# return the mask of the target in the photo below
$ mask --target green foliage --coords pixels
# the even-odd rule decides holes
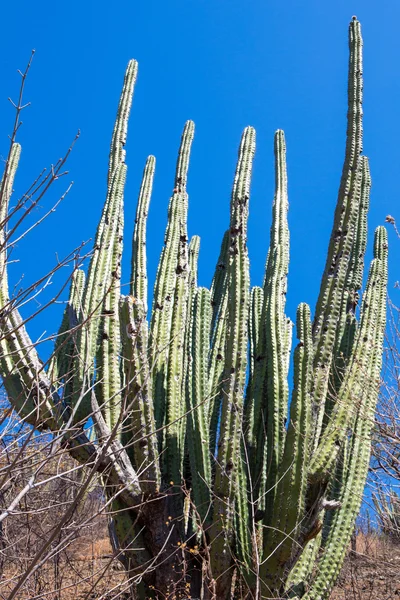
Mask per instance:
[[[251,175],[255,146],[255,130],[247,126],[241,140],[231,199],[229,229],[224,235],[211,289],[197,287],[198,237],[187,243],[187,176],[194,124],[186,122],[178,155],[174,188],[169,205],[165,240],[156,277],[150,321],[147,312],[146,221],[156,160],[150,156],[145,167],[134,228],[130,296],[121,297],[119,280],[122,249],[123,195],[126,172],[124,146],[137,64],[129,62],[111,146],[107,198],[98,228],[87,280],[77,271],[48,374],[44,371],[16,310],[10,306],[5,270],[6,250],[2,245],[1,326],[1,371],[11,402],[28,422],[58,430],[69,417],[78,427],[94,413],[98,444],[109,445],[108,494],[121,489],[130,493],[119,495],[116,533],[121,549],[126,539],[132,540],[125,552],[131,573],[139,575],[154,557],[168,551],[176,591],[184,580],[194,586],[194,562],[178,560],[174,544],[200,545],[205,585],[220,598],[230,598],[234,573],[237,589],[263,597],[327,598],[339,572],[360,505],[369,462],[371,429],[379,385],[386,302],[387,239],[384,228],[376,230],[374,253],[360,310],[358,306],[366,245],[370,180],[368,162],[362,152],[362,41],[359,21],[352,19],[349,30],[348,126],[344,167],[324,272],[313,322],[310,309],[304,302],[297,309],[293,392],[289,402],[288,376],[293,325],[284,312],[289,261],[288,205],[285,138],[282,130],[275,133],[276,186],[269,246],[263,286],[250,288],[247,230]],[[3,221],[20,148],[15,146],[5,174],[2,203]],[[150,568],[146,579],[147,593],[167,580]],[[165,515],[174,520],[173,536],[166,531]],[[80,461],[89,458],[77,451]]]

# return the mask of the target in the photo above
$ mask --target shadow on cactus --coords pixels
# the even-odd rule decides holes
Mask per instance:
[[[123,195],[126,171],[124,144],[137,68],[135,60],[128,64],[111,144],[107,195],[87,276],[80,269],[74,273],[69,300],[52,359],[45,370],[9,297],[5,267],[7,259],[4,232],[1,239],[1,372],[10,401],[22,417],[34,426],[54,430],[76,458],[101,474],[107,496],[116,512],[110,524],[111,538],[132,580],[132,598],[327,598],[341,567],[360,506],[370,457],[370,437],[379,383],[386,303],[387,242],[385,229],[378,227],[366,287],[358,310],[366,247],[370,178],[367,158],[362,155],[362,40],[359,22],[354,17],[349,27],[348,123],[344,165],[327,257],[314,317],[305,303],[297,309],[293,391],[289,399],[288,377],[293,325],[284,312],[289,256],[288,206],[285,139],[282,130],[275,133],[276,188],[269,248],[262,287],[250,287],[247,226],[255,131],[247,126],[241,140],[231,199],[229,228],[225,234],[210,289],[197,286],[198,237],[187,240],[187,172],[195,125],[186,122],[177,161],[175,185],[169,204],[165,240],[156,277],[151,312],[147,308],[146,221],[156,160],[150,156],[145,166],[134,229],[130,294],[122,297],[120,290],[123,218]],[[7,162],[2,188],[2,223],[5,217],[20,150],[16,143]],[[81,425],[93,417],[97,441],[88,440]]]

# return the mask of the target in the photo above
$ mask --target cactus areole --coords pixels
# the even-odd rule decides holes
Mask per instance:
[[[130,293],[124,297],[120,290],[123,220],[123,199],[126,170],[124,145],[137,69],[135,60],[128,64],[111,143],[107,193],[87,274],[77,269],[72,279],[70,296],[51,362],[44,368],[8,292],[5,220],[21,146],[13,144],[3,177],[1,207],[0,370],[8,396],[18,414],[37,428],[49,429],[62,436],[73,457],[99,473],[114,512],[110,524],[111,538],[132,581],[132,598],[301,598],[312,600],[327,598],[339,573],[360,506],[370,455],[370,436],[379,383],[386,308],[387,239],[384,227],[376,229],[373,259],[361,298],[370,186],[368,159],[362,155],[362,42],[360,24],[354,17],[349,26],[349,61],[347,131],[344,165],[324,271],[314,315],[304,302],[297,308],[293,389],[289,395],[288,376],[293,326],[285,311],[289,248],[286,148],[283,130],[276,131],[274,143],[276,187],[269,247],[263,286],[250,287],[247,229],[251,177],[256,135],[252,126],[243,131],[231,197],[229,226],[224,236],[210,289],[197,286],[198,237],[187,238],[187,174],[195,124],[188,120],[182,133],[164,243],[155,282],[151,311],[147,307],[146,222],[156,162],[150,156],[144,168],[133,237]],[[82,426],[92,417],[96,433],[94,441],[88,439]]]

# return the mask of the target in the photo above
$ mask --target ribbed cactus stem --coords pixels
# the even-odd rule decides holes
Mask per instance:
[[[138,69],[138,63],[134,60],[130,60],[127,66],[125,73],[123,85],[116,118],[111,141],[108,175],[108,187],[110,188],[116,168],[121,164],[125,162],[125,147],[127,139],[128,126],[128,122],[132,103],[134,88],[136,81]]]
[[[255,130],[249,127],[244,130],[239,150],[239,155],[231,200],[231,210],[229,248],[228,279],[229,292],[227,334],[220,435],[218,445],[218,462],[216,466],[215,485],[216,496],[212,530],[213,543],[211,552],[214,566],[213,574],[217,581],[217,595],[224,598],[228,592],[232,575],[229,569],[232,561],[231,548],[234,525],[234,500],[238,474],[238,463],[241,458],[243,400],[246,372],[248,336],[247,322],[249,306],[249,265],[246,241],[247,237],[247,223],[252,165],[255,149]]]
[[[254,383],[256,375],[257,364],[260,359],[257,352],[260,342],[260,337],[262,318],[262,312],[264,297],[263,288],[256,286],[251,289],[251,298],[249,320],[249,339],[250,343],[249,360],[250,375],[246,393],[245,406],[245,415],[246,437],[249,445],[252,449],[255,444],[253,424],[257,420],[254,414]]]
[[[122,386],[119,353],[121,343],[120,334],[119,311],[121,266],[123,230],[123,196],[126,174],[126,165],[121,165],[116,171],[114,182],[111,191],[114,197],[113,208],[110,217],[113,223],[107,242],[108,246],[107,259],[104,263],[103,270],[105,284],[103,288],[105,295],[101,308],[97,360],[97,378],[96,393],[100,407],[103,411],[106,423],[111,431],[119,422],[122,398],[121,391]]]
[[[226,290],[227,266],[229,256],[228,252],[229,248],[229,229],[224,234],[221,245],[220,252],[217,262],[211,286],[211,300],[213,312],[212,317],[212,333],[214,334],[215,327],[222,307],[222,299],[225,288]]]
[[[1,307],[5,307],[9,301],[7,263],[7,242],[6,238],[7,228],[7,219],[9,207],[9,203],[11,196],[15,177],[21,153],[21,148],[20,144],[14,143],[11,148],[8,162],[0,184],[1,195],[0,200],[0,295]]]
[[[285,426],[287,412],[288,390],[288,343],[288,320],[285,314],[289,250],[289,235],[287,218],[288,206],[286,159],[286,149],[283,131],[278,130],[275,135],[274,145],[275,155],[275,190],[269,248],[264,283],[264,299],[262,315],[262,330],[259,337],[259,346],[257,350],[258,361],[255,371],[254,398],[254,437],[256,445],[256,459],[254,465],[254,481],[260,481],[262,489],[268,469],[268,486],[270,490],[265,498],[267,506],[264,523],[269,523],[275,495],[277,490],[275,483],[284,447],[286,431]]]
[[[352,260],[351,269],[352,277],[349,289],[348,310],[353,310],[358,300],[358,292],[361,288],[364,268],[364,259],[367,242],[367,219],[370,201],[371,178],[368,159],[365,155],[360,157],[359,169],[361,172],[361,194],[360,198],[354,249],[352,255]]]
[[[146,232],[147,218],[152,191],[155,168],[155,156],[149,156],[144,169],[137,207],[133,237],[132,248],[131,287],[130,293],[142,303],[146,315],[147,313],[147,297],[148,293],[147,278],[146,238]]]
[[[333,412],[310,464],[309,476],[314,479],[327,478],[336,459],[338,451],[357,408],[357,403],[362,401],[365,396],[365,380],[368,368],[375,353],[382,351],[377,345],[376,334],[382,328],[382,324],[379,312],[382,299],[381,287],[383,278],[381,261],[374,259],[371,265],[367,286],[362,306],[362,312],[359,330],[355,341],[351,360],[338,394],[338,398]]]
[[[211,496],[211,465],[209,445],[209,420],[208,416],[209,394],[208,359],[210,340],[211,308],[210,291],[205,288],[198,288],[194,299],[192,320],[191,359],[191,386],[189,391],[188,414],[188,434],[191,441],[188,445],[192,476],[193,496],[196,507],[202,520],[210,518]]]
[[[126,418],[125,427],[131,434],[128,438],[133,450],[134,461],[142,481],[143,492],[154,493],[159,490],[161,483],[157,442],[154,414],[151,373],[149,368],[148,353],[148,328],[144,306],[141,301],[131,295],[121,299],[121,330],[123,369],[125,377],[125,384],[123,390],[126,409],[131,418]]]
[[[184,371],[185,357],[185,332],[189,315],[187,313],[189,294],[189,270],[188,266],[189,260],[186,227],[181,225],[180,231],[179,252],[176,268],[176,281],[172,312],[166,382],[166,400],[165,467],[166,481],[172,481],[177,485],[181,485],[183,461],[185,448],[184,439],[185,439],[186,419],[185,385],[186,375]]]
[[[188,250],[188,287],[187,312],[187,325],[185,328],[185,335],[183,357],[184,362],[183,367],[184,376],[182,382],[182,393],[185,398],[188,405],[192,387],[192,319],[194,299],[197,291],[198,266],[198,262],[200,247],[200,237],[196,235],[190,239]],[[182,433],[186,429],[186,425],[182,425],[183,427]],[[188,420],[188,426],[190,424]]]
[[[114,247],[116,235],[122,236],[121,227],[123,190],[126,176],[125,153],[124,147],[126,140],[128,122],[137,70],[137,61],[130,61],[126,72],[111,143],[109,162],[107,197],[97,231],[83,299],[83,317],[86,323],[80,330],[77,340],[77,346],[78,352],[75,364],[74,393],[74,403],[77,408],[77,419],[86,418],[91,412],[90,394],[87,390],[91,387],[94,365],[94,359],[99,349],[99,342],[100,316],[105,298],[110,292],[113,277],[112,273],[116,265],[116,251]],[[113,419],[105,400],[99,404],[107,413],[107,418],[110,425]],[[118,302],[116,297],[112,307],[105,310],[112,310],[116,319]],[[115,391],[117,386],[113,382],[112,386]],[[114,331],[120,328],[115,324]],[[105,370],[109,369],[105,363]]]
[[[182,136],[178,155],[175,178],[175,186],[169,203],[168,214],[168,221],[165,236],[165,241],[158,267],[154,289],[150,334],[151,367],[153,374],[153,380],[155,399],[155,412],[157,428],[162,427],[165,423],[166,399],[166,384],[167,368],[170,345],[173,307],[177,280],[177,272],[180,249],[180,238],[183,234],[187,243],[186,223],[187,219],[187,200],[186,183],[190,152],[194,134],[194,125],[192,121],[187,121]]]
[[[315,377],[313,394],[314,412],[317,417],[317,426],[314,433],[314,445],[316,446],[321,435],[324,406],[328,389],[329,373],[332,363],[338,325],[342,317],[342,311],[347,309],[346,282],[348,285],[348,271],[351,266],[355,232],[360,200],[358,185],[360,168],[359,157],[362,150],[362,94],[363,90],[362,69],[362,40],[360,23],[356,20],[352,20],[349,27],[349,47],[350,51],[349,62],[347,131],[345,157],[330,243],[313,325],[313,334],[315,349],[314,365]]]
[[[48,371],[50,377],[53,384],[59,386],[63,381],[64,385],[64,400],[68,394],[65,391],[66,387],[71,384],[73,359],[75,352],[75,341],[77,327],[80,322],[82,298],[85,282],[85,272],[81,269],[76,269],[72,274],[68,301],[65,308],[60,328],[57,335],[53,354],[49,362]]]
[[[211,346],[209,360],[210,399],[209,408],[210,430],[210,450],[213,456],[216,450],[217,433],[220,414],[222,395],[222,380],[224,371],[226,344],[228,298],[227,271],[229,256],[229,230],[224,234],[211,288],[212,321],[211,322]]]
[[[312,342],[310,310],[307,304],[300,304],[297,311],[297,335],[299,342],[295,350],[294,361],[294,385],[290,411],[290,420],[286,438],[284,452],[278,475],[277,491],[272,517],[273,529],[264,531],[265,546],[264,553],[265,566],[261,573],[262,580],[267,584],[276,587],[283,575],[283,570],[292,553],[294,541],[298,535],[302,516],[305,510],[307,485],[307,468],[309,460],[311,425],[311,396],[313,346]]]
[[[194,235],[191,239],[189,245],[188,252],[189,250],[189,276],[190,286],[195,293],[197,287],[198,271],[198,262],[200,247],[200,236]]]

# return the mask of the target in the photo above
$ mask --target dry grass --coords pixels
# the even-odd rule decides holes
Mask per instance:
[[[385,537],[372,533],[366,535],[361,533],[357,537],[355,550],[349,550],[342,572],[332,595],[332,600],[394,600],[400,597],[400,545],[396,545]]]
[[[74,541],[63,554],[60,566],[61,576],[57,587],[53,565],[49,564],[42,568],[39,576],[18,596],[18,600],[106,600],[126,598],[126,580],[119,563],[112,555],[112,551],[108,538],[90,539],[90,536],[84,536]],[[349,551],[341,576],[331,596],[331,600],[395,600],[400,598],[400,548],[385,538],[372,533],[367,535],[358,534],[355,549]],[[14,570],[6,569],[0,584],[0,597],[5,600],[19,574]],[[106,534],[106,529],[99,529],[100,536]]]
[[[126,585],[125,573],[121,571],[120,562],[113,558],[111,546],[107,537],[95,541],[84,537],[74,541],[63,553],[58,568],[58,574],[54,567],[54,563],[50,561],[44,566],[39,571],[17,596],[18,600],[93,600],[117,598],[125,599]],[[15,566],[5,567],[0,584],[0,598],[6,600],[20,574]]]

